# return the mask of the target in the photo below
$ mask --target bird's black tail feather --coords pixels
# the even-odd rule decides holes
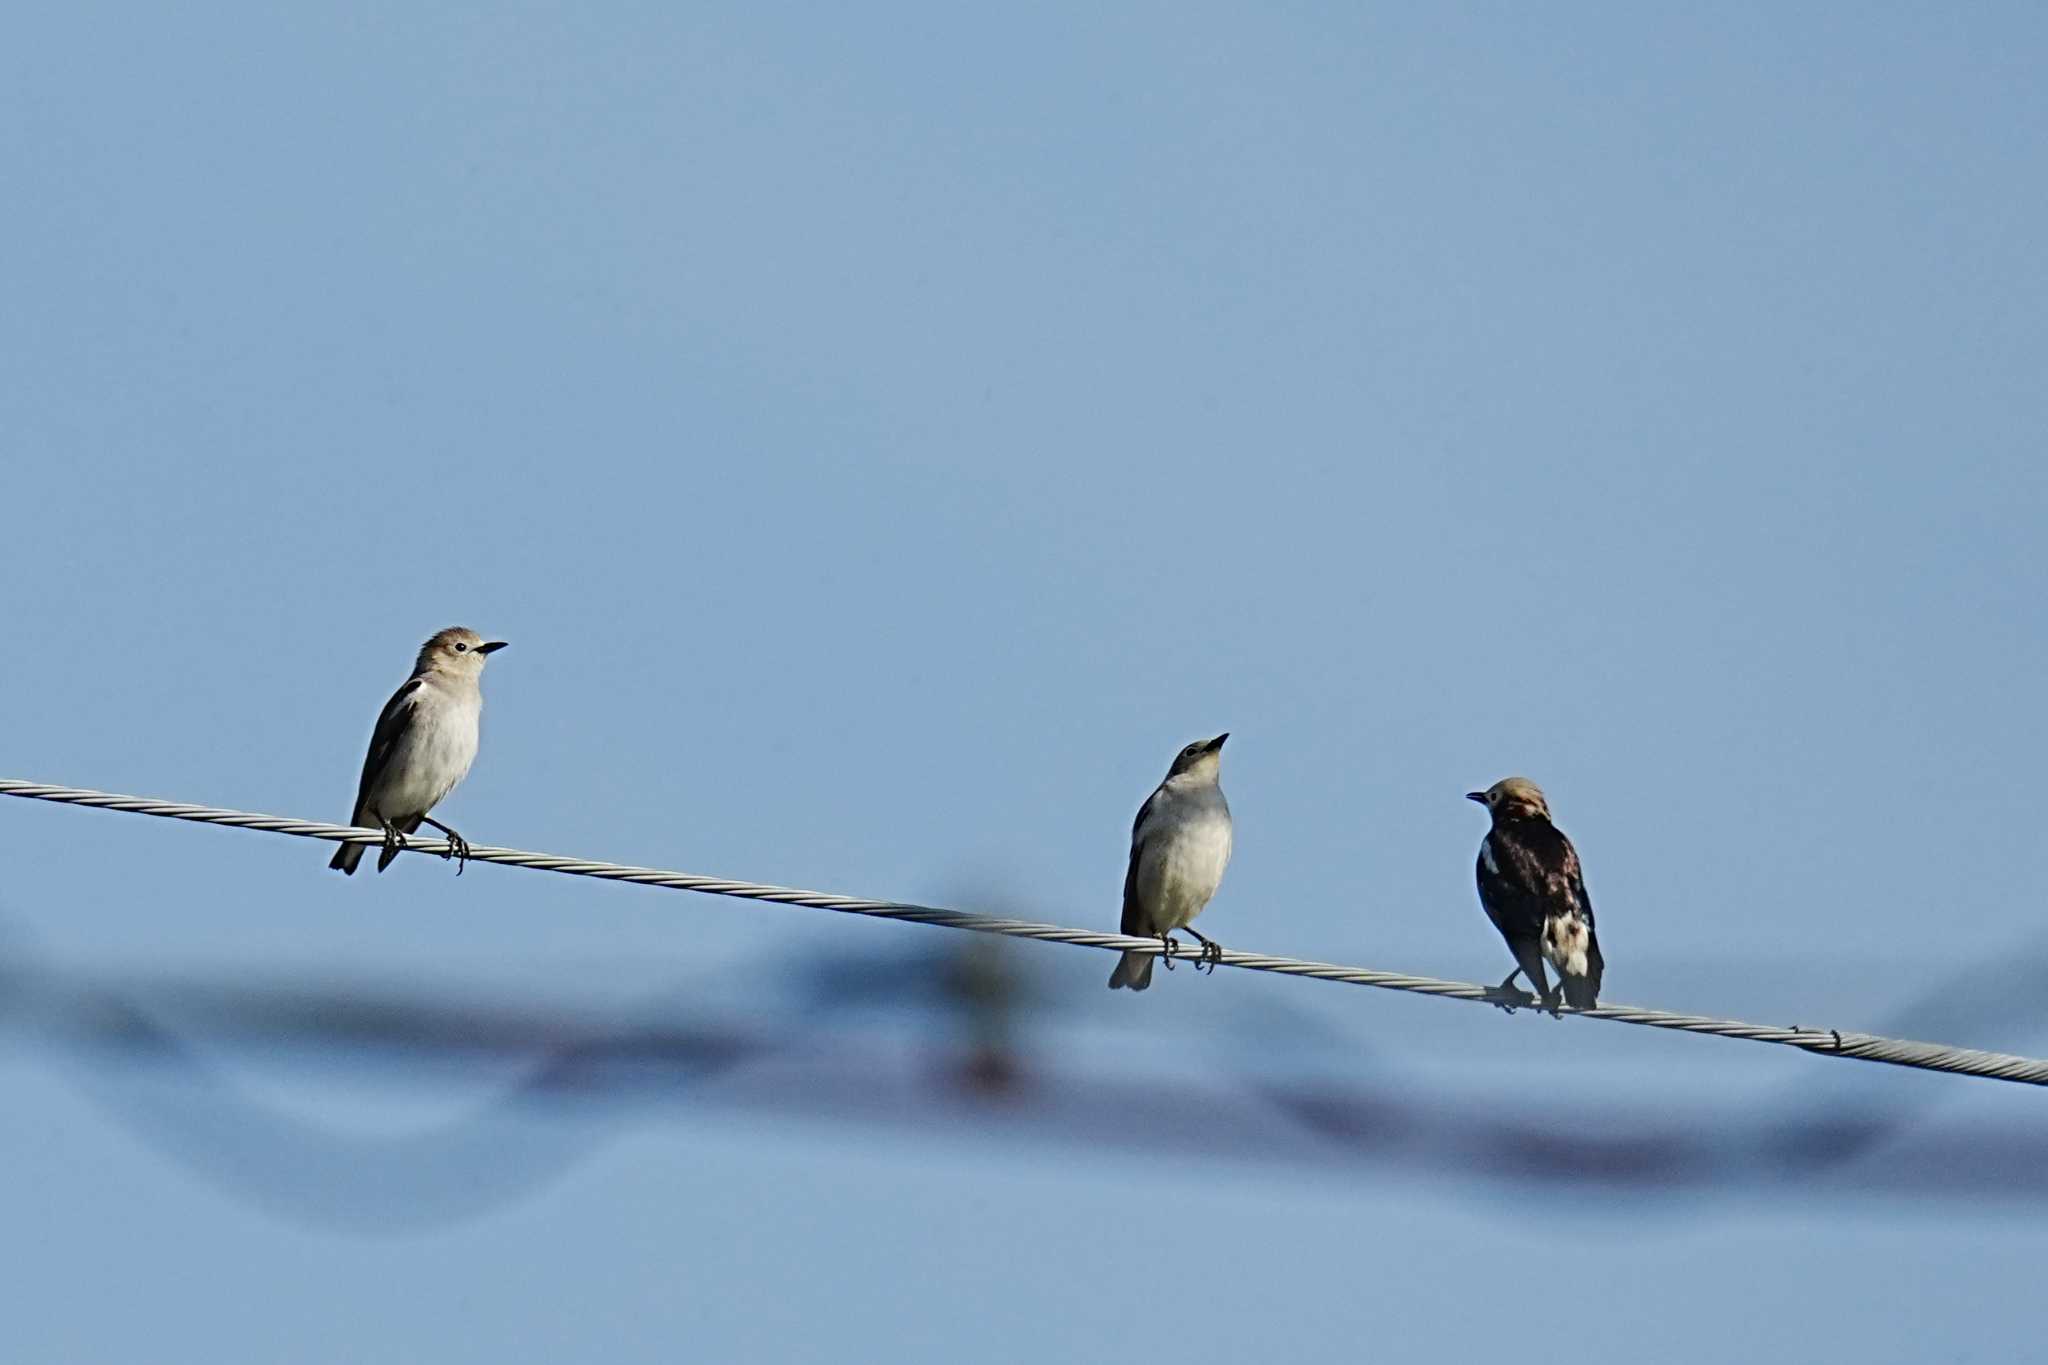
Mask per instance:
[[[1151,982],[1154,958],[1149,954],[1130,952],[1124,952],[1108,983],[1110,989],[1128,988],[1134,991],[1142,991],[1148,988]]]

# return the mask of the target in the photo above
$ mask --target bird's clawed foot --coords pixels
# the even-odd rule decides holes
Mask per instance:
[[[1163,952],[1160,960],[1169,972],[1174,969],[1174,960],[1180,946],[1177,940],[1171,937],[1170,933],[1163,933],[1161,937],[1163,946]]]
[[[1561,1019],[1562,986],[1546,993],[1538,1007],[1541,1012],[1547,1013],[1554,1019]]]
[[[1212,975],[1222,958],[1222,950],[1219,944],[1189,927],[1185,930],[1196,938],[1201,945],[1196,968],[1199,972],[1205,964]]]
[[[443,853],[444,861],[453,858],[458,860],[458,877],[462,874],[470,854],[470,846],[464,838],[452,829],[429,818],[423,817],[424,822],[443,833],[449,846]]]
[[[396,826],[388,822],[381,822],[384,835],[383,847],[388,855],[395,856],[396,852],[408,847],[404,834],[399,831]]]
[[[1518,969],[1506,977],[1500,985],[1487,993],[1487,1001],[1511,1016],[1521,1007],[1537,1006],[1539,1002],[1536,996],[1513,985],[1519,973]]]

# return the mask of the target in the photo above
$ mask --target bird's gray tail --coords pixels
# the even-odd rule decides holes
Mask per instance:
[[[1148,953],[1124,952],[1108,983],[1110,989],[1126,988],[1136,991],[1143,991],[1150,986],[1153,969],[1154,957]]]
[[[338,847],[334,856],[328,865],[330,869],[342,871],[345,875],[353,875],[364,851],[364,846],[356,844],[344,844]]]

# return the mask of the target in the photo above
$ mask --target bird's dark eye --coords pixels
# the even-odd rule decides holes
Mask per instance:
[[[1198,750],[1198,746],[1190,744],[1183,751],[1183,756],[1194,756]]]
[[[470,648],[465,642],[457,642],[455,648],[457,652],[465,652]]]

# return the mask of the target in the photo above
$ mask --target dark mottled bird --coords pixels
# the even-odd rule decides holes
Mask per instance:
[[[1228,733],[1189,744],[1178,753],[1167,776],[1139,809],[1134,825],[1123,899],[1121,933],[1135,937],[1159,936],[1170,956],[1176,945],[1171,932],[1184,928],[1202,944],[1203,957],[1213,965],[1222,950],[1189,926],[1216,892],[1232,852],[1232,817],[1219,783],[1221,749]],[[1154,958],[1149,954],[1124,952],[1108,983],[1112,990],[1123,986],[1140,992],[1150,985]]]
[[[1595,1007],[1605,965],[1595,934],[1594,916],[1577,853],[1568,838],[1554,826],[1544,793],[1527,778],[1509,777],[1467,797],[1488,807],[1493,827],[1482,842],[1477,863],[1478,892],[1487,915],[1505,939],[1519,966],[1503,981],[1501,990],[1510,990],[1516,973],[1525,974],[1546,1007],[1555,1010],[1558,999],[1546,981],[1545,960],[1558,970],[1563,1000],[1577,1010]]]

